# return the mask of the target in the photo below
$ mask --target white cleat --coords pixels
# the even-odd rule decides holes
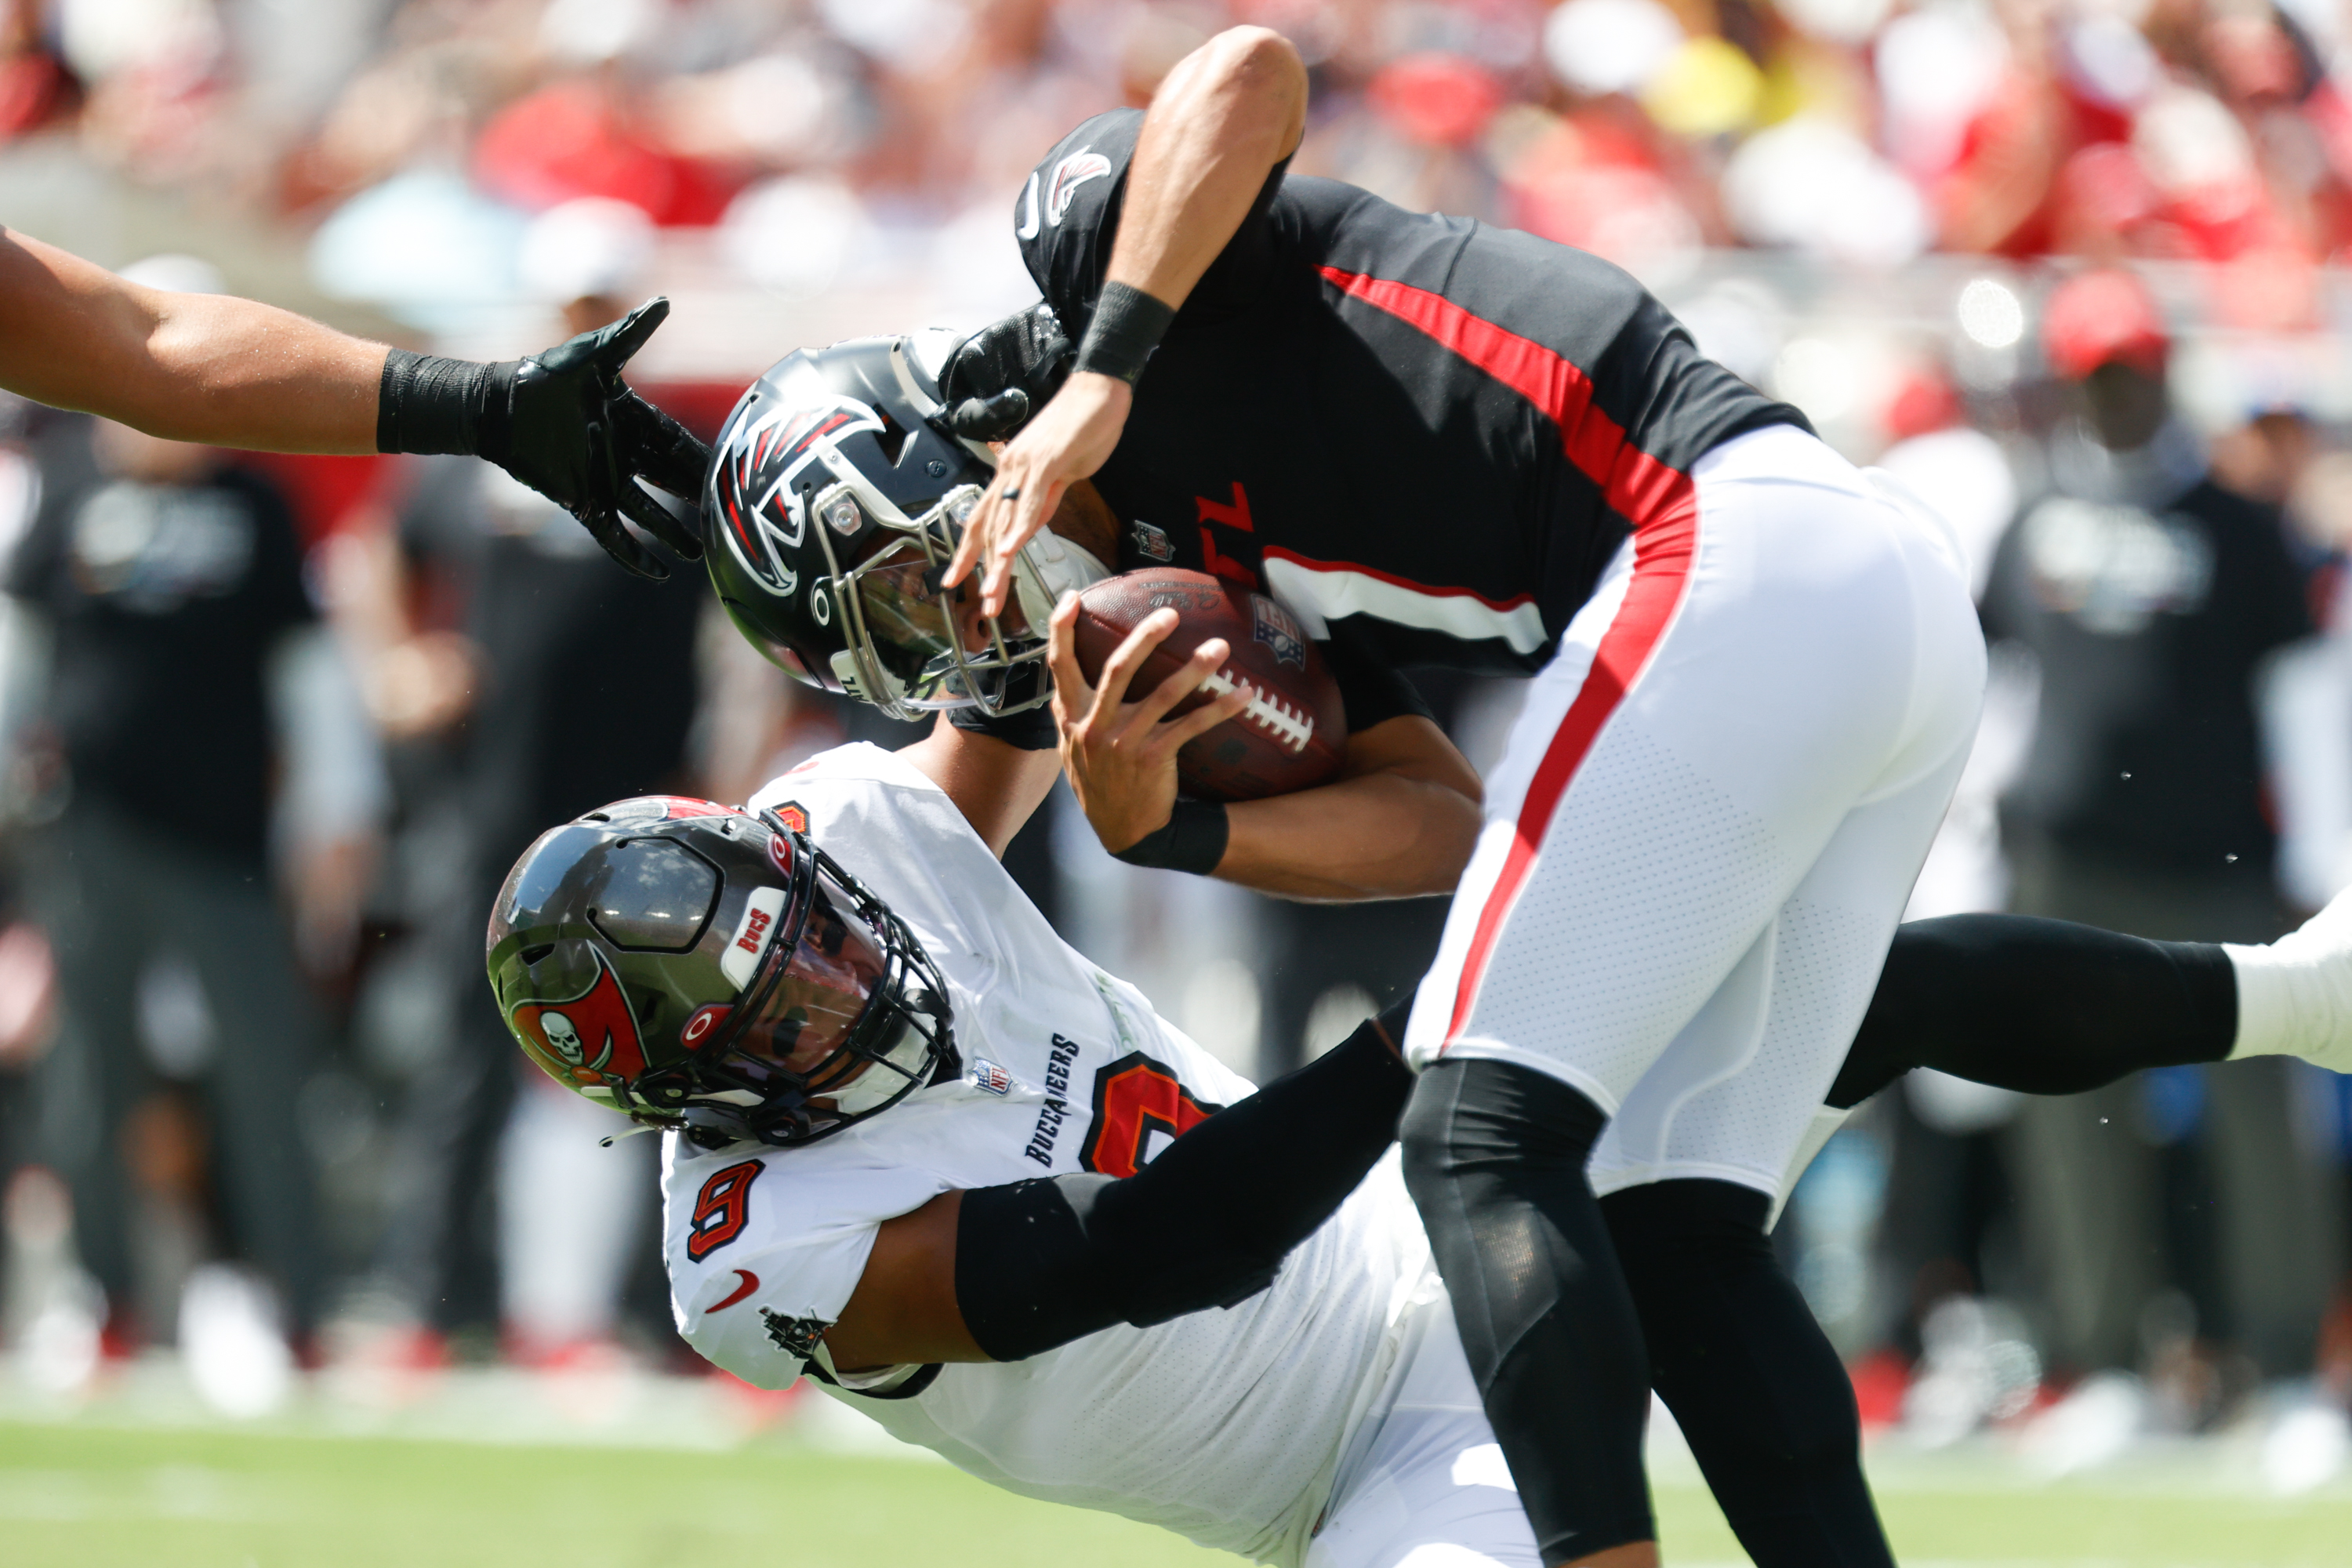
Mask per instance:
[[[2236,973],[2239,1007],[2237,1036],[2230,1056],[2292,1055],[2336,1072],[2352,1072],[2352,889],[2346,889],[2294,931],[2262,947],[2225,946]]]

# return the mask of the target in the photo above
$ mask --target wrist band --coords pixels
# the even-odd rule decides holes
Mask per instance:
[[[1073,364],[1073,371],[1108,374],[1133,385],[1176,314],[1171,308],[1145,292],[1119,282],[1109,282],[1102,289]]]
[[[1168,824],[1123,850],[1114,852],[1114,858],[1131,865],[1173,869],[1197,875],[1211,875],[1223,857],[1230,835],[1227,807],[1220,803],[1180,798],[1176,801]]]
[[[491,364],[423,354],[394,349],[388,353],[380,382],[377,448],[385,453],[479,455],[502,460],[508,445],[510,391],[516,367],[510,363]]]
[[[950,724],[958,730],[992,738],[1026,752],[1052,751],[1059,745],[1059,730],[1050,707],[1039,706],[1006,715],[992,716],[975,708],[961,708],[949,710]]]

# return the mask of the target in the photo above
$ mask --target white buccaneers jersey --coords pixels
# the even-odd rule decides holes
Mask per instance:
[[[879,1225],[943,1193],[1082,1170],[1128,1174],[1190,1125],[1251,1088],[1055,934],[942,791],[896,755],[862,743],[831,751],[769,784],[752,804],[777,808],[892,907],[946,975],[963,1074],[813,1145],[784,1151],[747,1144],[709,1153],[669,1137],[665,1165],[665,1247],[679,1331],[707,1358],[753,1384],[778,1388],[793,1381],[857,1283]],[[1119,1513],[1249,1557],[1297,1561],[1346,1440],[1396,1353],[1391,1326],[1405,1307],[1433,1289],[1425,1241],[1391,1161],[1285,1263],[1273,1286],[1244,1302],[1142,1330],[1120,1325],[1024,1362],[899,1370],[838,1394],[904,1440],[932,1448],[973,1475],[1026,1495]]]

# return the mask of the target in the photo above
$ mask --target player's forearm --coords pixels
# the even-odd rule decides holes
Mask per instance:
[[[948,795],[994,854],[1001,858],[1013,838],[1044,802],[1061,769],[1057,752],[1025,751],[997,739],[955,728],[942,713],[929,736],[901,750],[898,755],[933,781]]]
[[[1264,892],[1307,901],[1354,901],[1451,893],[1474,850],[1482,822],[1478,802],[1448,784],[1383,772],[1365,774],[1292,795],[1234,804],[1228,808],[1229,835],[1226,851],[1213,875]]]
[[[160,296],[165,306],[146,347],[151,372],[140,384],[141,402],[116,416],[152,434],[205,444],[280,451],[359,454],[377,451],[378,405],[387,346],[353,338],[289,311],[237,298],[173,294]]]
[[[178,294],[142,288],[69,254],[20,235],[0,234],[0,385],[37,401],[109,417],[163,437],[265,450],[373,452],[378,390],[386,350],[273,307],[231,297]]]
[[[1234,235],[1274,167],[1296,150],[1303,132],[1307,89],[1307,72],[1294,47],[1279,36],[1261,28],[1237,27],[1217,36],[1178,64],[1162,84],[1144,122],[1132,163],[1107,280],[1134,287],[1171,308],[1179,306]]]

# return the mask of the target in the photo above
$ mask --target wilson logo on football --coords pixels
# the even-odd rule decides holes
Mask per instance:
[[[750,983],[775,933],[787,897],[781,888],[754,888],[719,963],[723,975],[739,991]]]
[[[630,1080],[644,1070],[646,1065],[634,1017],[618,981],[599,953],[594,953],[598,976],[590,987],[575,998],[519,1005],[509,1015],[509,1026],[529,1048],[552,1065],[557,1075],[586,1087]]]

